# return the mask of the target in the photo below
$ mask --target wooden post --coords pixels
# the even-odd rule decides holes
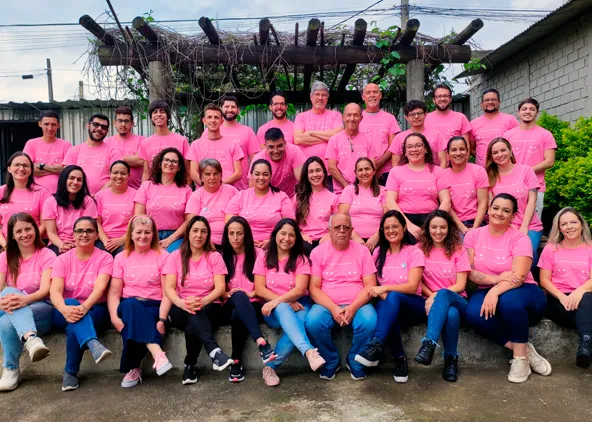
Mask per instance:
[[[314,18],[309,21],[307,29],[307,40],[306,45],[310,47],[316,46],[317,38],[321,23],[319,19]],[[313,69],[313,65],[304,65],[304,80],[303,91],[309,91],[311,84],[311,80]]]
[[[407,102],[414,100],[424,101],[424,60],[420,59],[413,59],[406,64],[406,98]]]
[[[149,98],[150,102],[158,100],[162,100],[170,102],[170,99],[168,94],[170,90],[168,82],[168,71],[162,61],[151,61],[148,63],[149,75]]]
[[[352,45],[357,46],[362,46],[366,33],[367,29],[367,25],[366,21],[362,19],[358,19],[355,23],[354,28],[354,32],[353,36]],[[338,90],[342,91],[346,89],[348,83],[356,68],[356,64],[348,64],[345,68],[343,75],[338,86]]]

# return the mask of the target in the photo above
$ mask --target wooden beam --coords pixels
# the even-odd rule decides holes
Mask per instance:
[[[260,44],[264,46],[270,46],[270,29],[271,25],[268,18],[262,18],[259,23],[259,36]],[[269,86],[270,91],[275,91],[275,75],[271,63],[267,63],[261,62],[261,68],[265,76],[265,78]]]
[[[405,46],[410,46],[413,41],[419,29],[420,25],[419,20],[415,19],[410,19],[407,23],[406,29],[400,39],[398,45]]]
[[[295,29],[294,46],[298,48],[299,36],[299,24],[297,21],[295,24]],[[297,79],[298,69],[296,63],[294,66],[294,90],[297,90]]]
[[[367,29],[367,22],[363,19],[358,19],[355,23],[354,28],[354,32],[353,36],[352,45],[357,46],[362,46],[364,41]],[[340,91],[344,91],[346,88],[348,83],[356,68],[356,64],[348,64],[345,69],[342,77],[339,84],[338,89]]]
[[[285,73],[288,90],[291,90],[291,86],[289,73],[287,65],[285,63],[281,63],[283,64],[284,72]],[[278,36],[273,25],[270,25],[270,29],[274,38],[276,45],[279,47],[281,44]]]
[[[324,34],[325,26],[324,22],[321,22],[320,35],[320,46],[322,49],[325,45],[325,38]],[[324,67],[322,66],[320,66],[320,80],[323,81],[324,81]]]
[[[378,75],[378,82],[383,78],[387,70],[392,67],[394,63],[392,62],[387,63],[389,64],[382,64],[377,75]],[[398,28],[394,38],[392,40],[390,48],[397,43],[401,35],[401,28]]]
[[[79,24],[89,31],[91,33],[98,39],[108,46],[112,46],[116,43],[114,38],[109,34],[95,21],[88,15],[83,15],[79,20]]]
[[[453,38],[448,44],[451,45],[463,45],[474,35],[481,29],[483,28],[484,24],[481,19],[475,19],[462,31]],[[443,62],[441,61],[431,61],[427,68],[427,72],[430,73],[440,64]],[[444,44],[444,42],[440,43],[438,44]]]
[[[219,36],[216,29],[209,18],[205,17],[201,17],[198,22],[199,26],[203,31],[212,45],[220,45],[221,43]]]
[[[177,93],[174,98],[182,105],[187,105],[193,102],[212,102],[219,101],[222,96],[231,93],[204,91],[197,95],[193,96],[187,93]],[[268,104],[270,99],[271,92],[241,92],[233,93],[238,99],[242,107],[252,104]],[[331,104],[346,104],[351,102],[362,103],[361,92],[357,90],[351,90],[349,91],[330,91],[330,100]],[[310,93],[307,91],[286,91],[287,102],[294,104],[310,104]]]
[[[260,44],[263,45],[267,45],[270,43],[270,39],[269,35],[270,29],[271,24],[268,18],[264,18],[260,20],[259,25],[259,36]]]
[[[138,16],[138,17],[134,18],[132,22],[132,26],[143,36],[150,42],[154,44],[158,42],[158,36],[151,27],[142,17]]]
[[[332,91],[334,89],[341,67],[340,65],[336,65],[335,68],[335,72],[333,80],[330,86],[330,91]],[[345,44],[345,31],[344,33],[343,31],[340,45],[343,47]]]
[[[316,47],[317,38],[321,23],[319,19],[314,18],[309,21],[307,29],[307,40],[306,45],[309,47]],[[309,64],[304,66],[304,79],[303,90],[306,91],[310,88],[311,82],[311,78],[313,70],[313,64]]]

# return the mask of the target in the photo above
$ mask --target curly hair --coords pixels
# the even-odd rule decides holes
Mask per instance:
[[[412,137],[416,137],[420,138],[423,143],[424,147],[426,151],[424,161],[428,166],[431,173],[434,165],[434,159],[432,150],[430,145],[426,137],[422,134],[418,132],[414,132],[407,135],[403,143],[402,148],[402,157],[399,163],[401,166],[409,163],[409,160],[406,154],[406,147],[408,139]]]
[[[446,237],[443,242],[445,257],[450,258],[458,250],[462,247],[461,233],[456,224],[448,212],[441,210],[435,210],[427,216],[422,227],[422,229],[419,240],[419,246],[426,257],[430,255],[431,251],[435,248],[435,244],[429,230],[430,225],[432,220],[438,217],[443,219],[447,222],[448,230]]]
[[[175,184],[179,187],[183,187],[187,185],[187,178],[186,174],[187,172],[184,157],[178,149],[171,147],[164,149],[154,157],[151,169],[150,180],[155,184],[162,184],[162,164],[164,157],[167,153],[175,153],[179,162],[178,167],[177,173],[175,175]]]

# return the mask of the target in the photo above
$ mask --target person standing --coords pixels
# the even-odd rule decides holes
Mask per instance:
[[[446,140],[453,136],[463,136],[469,143],[471,134],[472,127],[466,116],[462,113],[451,110],[452,98],[452,91],[450,87],[441,83],[434,88],[434,103],[437,109],[427,114],[425,125],[443,134]]]
[[[278,90],[271,93],[270,98],[270,103],[269,108],[273,117],[270,121],[262,125],[257,132],[257,136],[260,145],[265,144],[265,133],[272,128],[277,128],[281,130],[284,135],[285,141],[289,144],[294,144],[294,123],[287,118],[287,97],[285,91]]]

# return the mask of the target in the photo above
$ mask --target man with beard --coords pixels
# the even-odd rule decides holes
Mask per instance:
[[[36,183],[46,188],[52,194],[56,193],[59,175],[64,167],[62,163],[67,151],[73,147],[69,142],[57,137],[57,132],[60,127],[59,118],[58,114],[53,111],[45,111],[40,114],[40,118],[38,124],[44,136],[28,140],[24,147],[23,152],[29,155],[34,164],[34,178]]]
[[[469,144],[471,131],[471,126],[466,116],[462,113],[450,110],[452,102],[452,89],[446,85],[438,85],[434,90],[434,103],[437,109],[428,114],[425,120],[425,125],[440,132],[444,135],[446,142],[453,136],[462,136]]]
[[[284,136],[285,141],[289,144],[294,144],[294,123],[288,119],[286,114],[287,106],[287,98],[284,91],[279,90],[273,92],[270,97],[270,103],[269,108],[273,116],[272,120],[264,124],[258,129],[257,134],[260,145],[265,145],[265,135],[268,129],[273,128],[277,128],[281,130]]]
[[[484,113],[482,116],[478,117],[471,121],[472,130],[471,143],[471,153],[475,156],[476,164],[485,167],[485,160],[488,146],[492,139],[502,136],[506,132],[518,126],[518,120],[512,115],[500,112],[501,97],[498,91],[494,89],[488,89],[483,92],[482,97],[481,107]]]
[[[104,143],[109,127],[109,120],[107,116],[100,114],[94,114],[89,120],[87,127],[89,136],[85,142],[75,146],[68,150],[62,164],[65,166],[70,165],[77,165],[83,168],[85,173],[90,194],[93,195],[106,186],[110,180],[110,164],[117,160],[121,160],[121,154],[111,146]]]
[[[512,146],[512,151],[518,164],[522,164],[531,166],[539,181],[539,189],[537,195],[537,201],[535,211],[541,220],[544,203],[544,197],[546,189],[545,176],[546,170],[552,168],[554,164],[557,146],[554,138],[551,132],[537,125],[536,120],[539,110],[539,102],[532,98],[527,98],[520,103],[518,107],[518,114],[520,121],[520,125],[504,133],[502,137],[509,141]]]
[[[254,156],[253,161],[260,159],[265,159],[271,164],[272,170],[272,175],[271,184],[287,194],[290,199],[295,195],[295,188],[300,178],[302,167],[306,159],[300,148],[286,141],[283,132],[278,128],[270,128],[265,133],[265,148]],[[249,174],[250,187],[253,185],[252,175]]]
[[[142,178],[144,162],[138,155],[139,144],[145,137],[137,135],[132,132],[134,125],[133,114],[131,108],[126,106],[121,106],[116,109],[115,114],[115,126],[117,134],[104,140],[105,144],[109,145],[118,151],[121,155],[123,160],[131,167],[131,171],[128,184],[132,188],[137,190],[142,182]]]
[[[373,83],[369,83],[363,88],[362,98],[365,103],[365,109],[362,113],[362,120],[359,126],[360,131],[370,140],[375,150],[379,155],[376,162],[377,174],[381,175],[380,179],[383,186],[386,182],[389,172],[392,167],[391,160],[392,153],[388,150],[396,134],[402,132],[395,117],[391,114],[380,109],[380,102],[382,94],[378,85]]]

